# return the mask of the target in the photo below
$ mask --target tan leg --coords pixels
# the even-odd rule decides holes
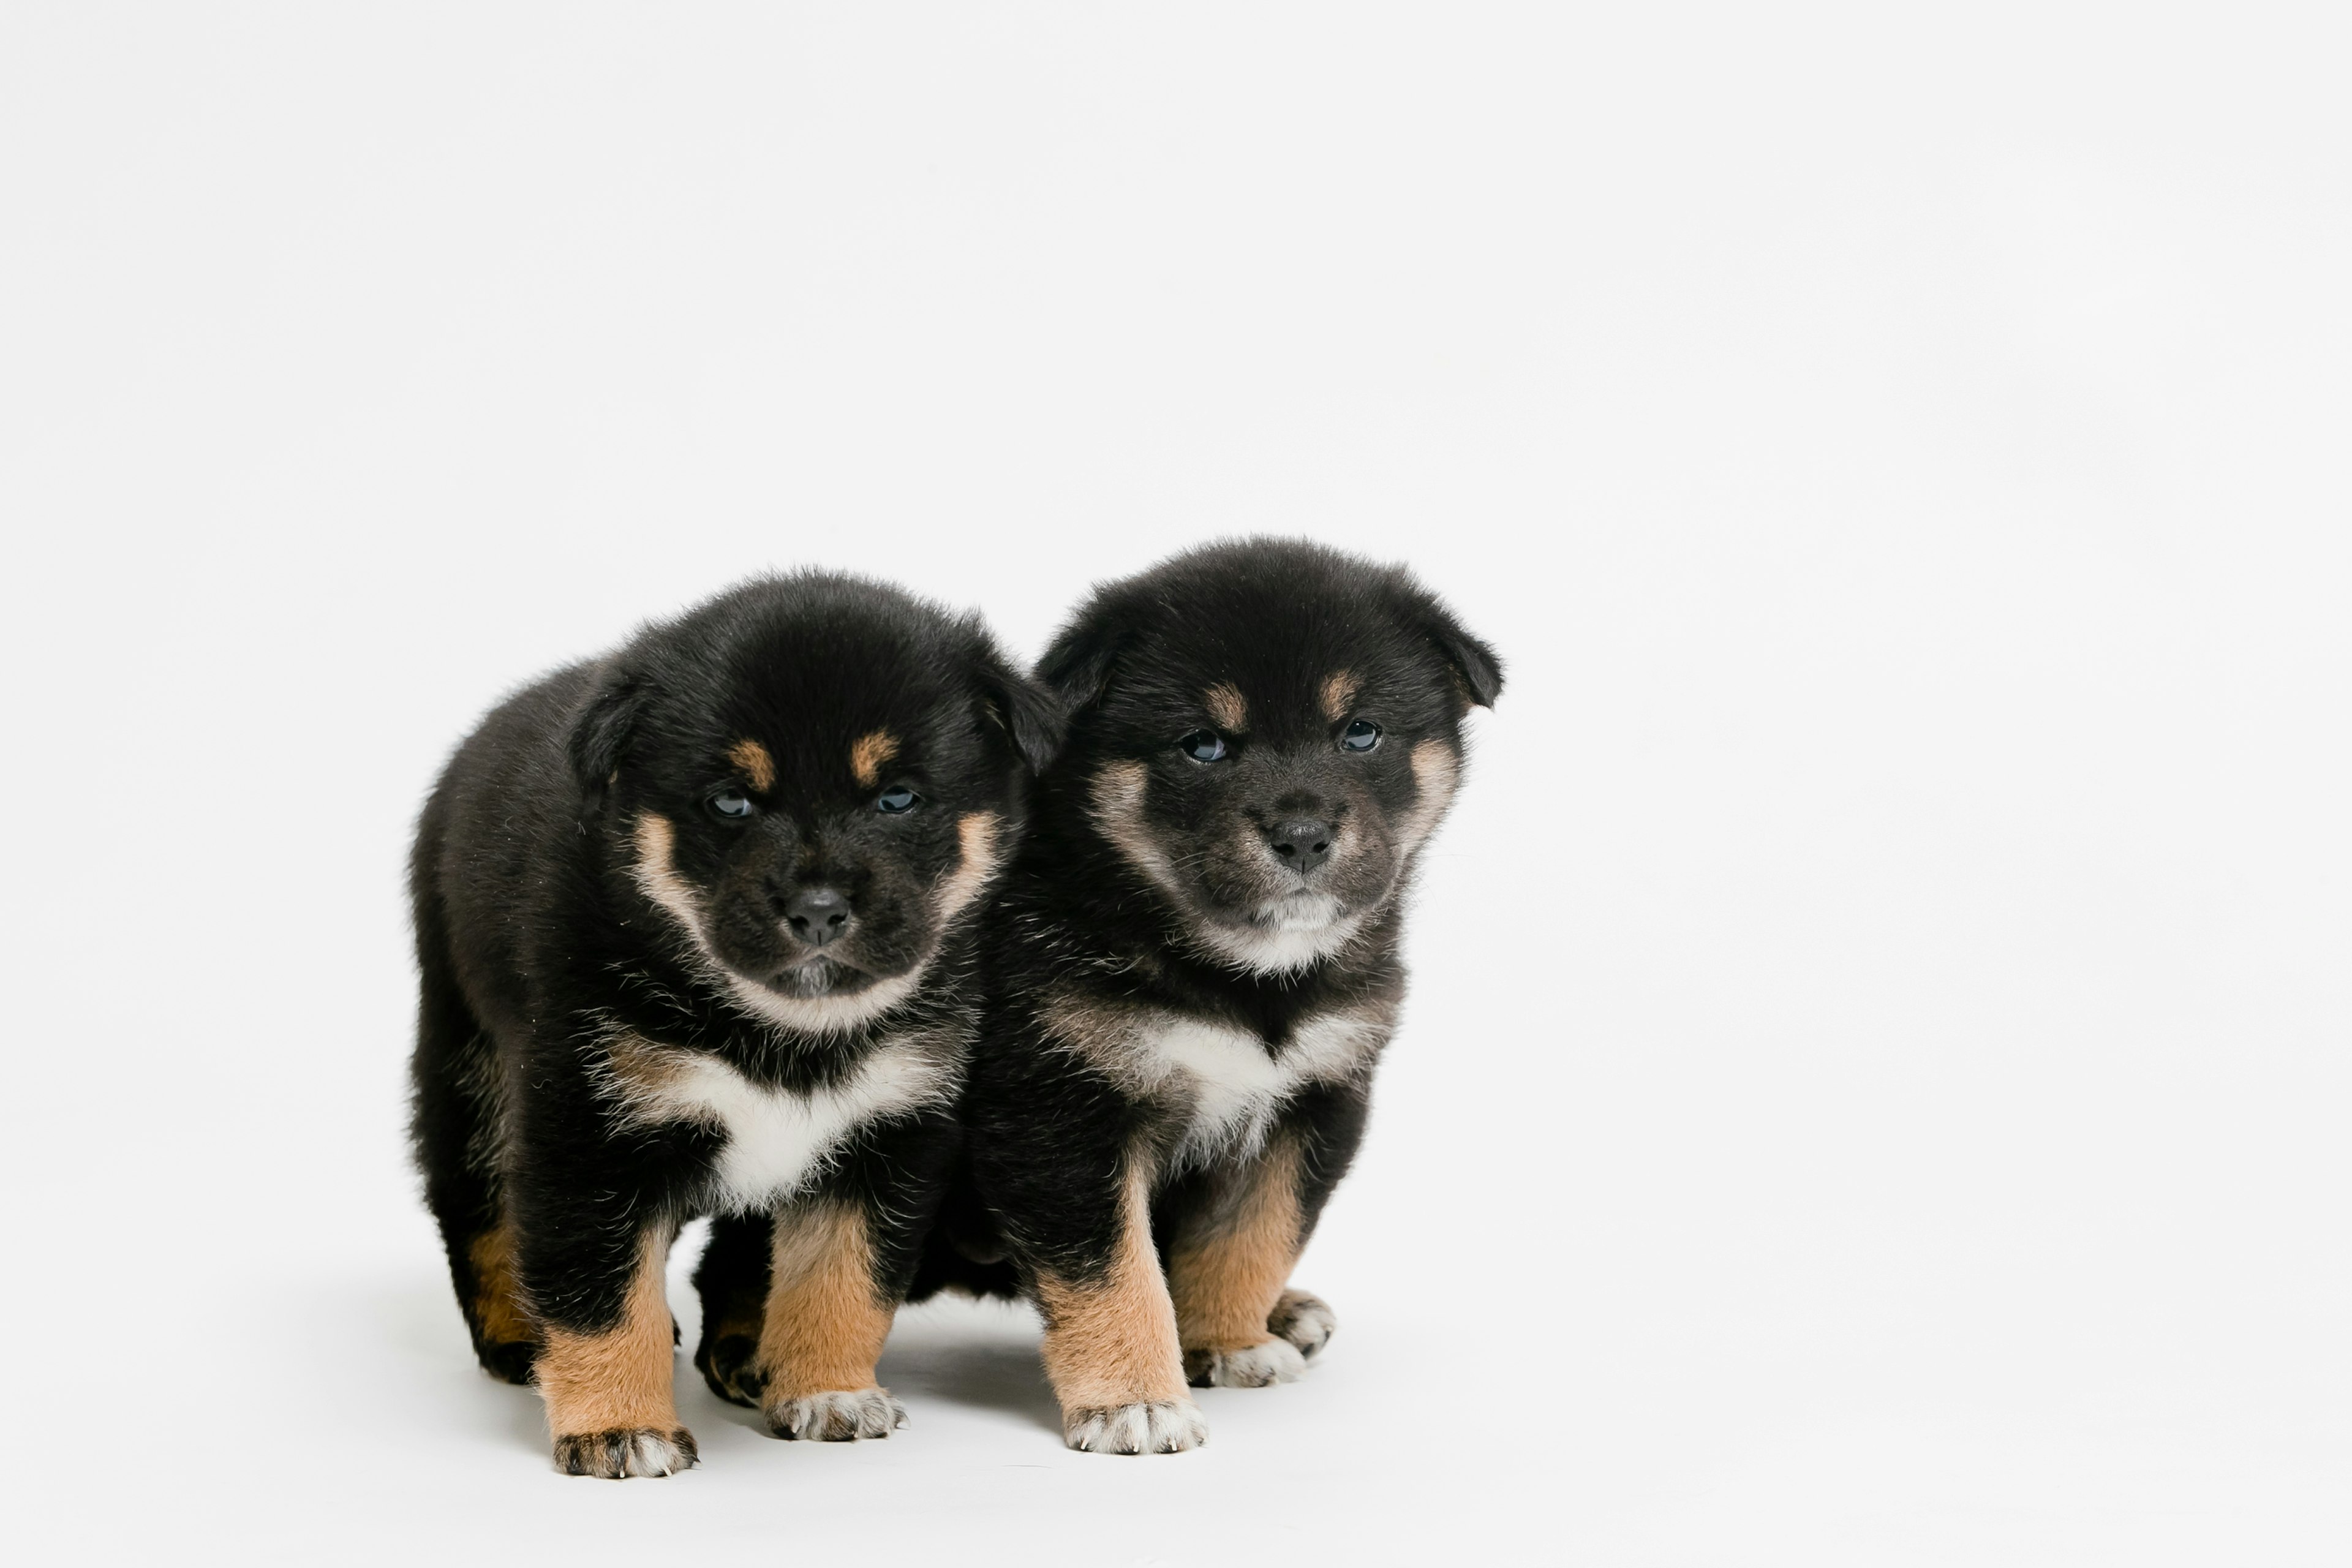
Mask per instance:
[[[620,1324],[606,1332],[586,1335],[550,1327],[537,1363],[537,1379],[546,1405],[558,1467],[568,1473],[613,1479],[671,1474],[695,1464],[696,1444],[677,1420],[672,1392],[673,1327],[666,1299],[664,1271],[670,1237],[665,1229],[646,1232]]]
[[[1147,1173],[1139,1168],[1130,1173],[1121,1197],[1118,1235],[1108,1276],[1098,1280],[1071,1283],[1040,1270],[1035,1288],[1046,1324],[1043,1351],[1045,1367],[1062,1406],[1066,1438],[1071,1447],[1090,1451],[1133,1453],[1181,1451],[1205,1442],[1206,1426],[1186,1391],[1179,1351],[1176,1317],[1153,1246],[1148,1212]]]
[[[1206,1204],[1172,1242],[1169,1276],[1188,1379],[1196,1385],[1257,1386],[1293,1379],[1304,1370],[1303,1359],[1295,1347],[1269,1329],[1300,1244],[1299,1152],[1296,1142],[1284,1138],[1270,1144],[1253,1161],[1223,1173],[1213,1186]]]
[[[475,1282],[469,1318],[478,1360],[485,1368],[511,1383],[530,1383],[532,1363],[537,1354],[539,1332],[523,1302],[515,1264],[515,1235],[510,1222],[501,1220],[495,1227],[474,1237],[467,1250]]]
[[[875,1367],[892,1323],[893,1306],[877,1291],[864,1211],[853,1205],[821,1201],[791,1208],[776,1215],[773,1236],[771,1284],[759,1342],[764,1408],[772,1431],[782,1437],[833,1440],[886,1436],[905,1420],[903,1409],[876,1383]]]

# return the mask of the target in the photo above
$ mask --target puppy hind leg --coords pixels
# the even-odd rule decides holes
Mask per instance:
[[[765,1380],[758,1359],[770,1287],[772,1222],[767,1215],[740,1216],[721,1215],[713,1218],[709,1241],[693,1277],[702,1305],[702,1329],[693,1362],[713,1393],[722,1399],[751,1408],[760,1408]]]
[[[1336,1314],[1327,1302],[1314,1294],[1296,1289],[1284,1289],[1268,1319],[1268,1330],[1297,1349],[1304,1360],[1310,1361],[1326,1346],[1337,1329]]]
[[[421,910],[419,941],[421,984],[417,1044],[413,1059],[412,1138],[416,1160],[425,1177],[426,1200],[444,1240],[452,1282],[479,1364],[492,1375],[518,1385],[530,1382],[539,1336],[522,1300],[516,1270],[514,1233],[499,1192],[496,1165],[504,1133],[495,1048],[465,1002],[437,941],[437,928]]]

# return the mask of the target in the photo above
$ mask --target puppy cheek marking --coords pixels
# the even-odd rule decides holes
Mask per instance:
[[[516,1243],[511,1223],[502,1219],[497,1226],[474,1238],[467,1249],[476,1278],[475,1321],[481,1339],[491,1343],[530,1342],[539,1336],[522,1303],[515,1263]]]
[[[1318,696],[1321,711],[1327,721],[1336,722],[1349,711],[1360,687],[1360,678],[1351,671],[1340,670],[1327,677],[1320,686]]]
[[[699,940],[702,935],[698,901],[691,887],[677,872],[674,866],[675,828],[670,820],[656,813],[647,812],[639,816],[635,833],[638,856],[635,877],[649,897],[677,919]]]
[[[727,752],[729,760],[743,775],[755,790],[764,792],[770,790],[775,782],[776,771],[772,756],[760,742],[747,738],[736,742]]]
[[[1203,695],[1203,706],[1213,722],[1221,729],[1228,732],[1237,733],[1246,731],[1248,722],[1246,702],[1239,689],[1230,683],[1220,683],[1207,689]]]
[[[877,730],[863,736],[854,742],[849,752],[850,768],[855,780],[863,787],[872,788],[878,784],[882,769],[900,752],[899,739],[887,731]]]
[[[664,1290],[664,1267],[670,1237],[656,1227],[646,1232],[619,1326],[600,1334],[582,1334],[551,1327],[534,1371],[546,1404],[551,1434],[557,1437],[632,1428],[674,1429],[678,1426],[672,1391],[672,1327]]]
[[[1400,824],[1399,845],[1403,853],[1411,854],[1427,839],[1451,804],[1457,786],[1459,769],[1454,753],[1444,742],[1433,739],[1418,742],[1411,752],[1411,764],[1417,789],[1417,798]]]
[[[1144,763],[1129,760],[1108,763],[1097,774],[1092,790],[1092,814],[1098,828],[1118,852],[1163,891],[1178,897],[1179,890],[1171,865],[1153,837],[1142,814],[1148,776]]]
[[[959,865],[940,883],[936,897],[938,919],[942,925],[955,918],[979,896],[998,869],[1000,860],[996,846],[1000,820],[993,813],[967,813],[957,822],[961,856]]]
[[[863,1212],[850,1204],[821,1203],[785,1211],[777,1216],[772,1256],[772,1283],[760,1339],[760,1360],[767,1379],[765,1403],[772,1408],[814,1393],[866,1389],[875,1384],[875,1366],[891,1325],[891,1308],[878,1298],[874,1282],[873,1257]]]
[[[1129,1173],[1121,1204],[1120,1232],[1107,1277],[1099,1281],[1072,1284],[1040,1270],[1036,1291],[1047,1322],[1043,1346],[1044,1363],[1066,1415],[1082,1410],[1189,1399],[1181,1367],[1175,1314],[1152,1247],[1144,1173],[1139,1167]]]
[[[1296,1143],[1286,1140],[1270,1146],[1242,1179],[1245,1184],[1231,1208],[1197,1232],[1180,1238],[1171,1248],[1169,1279],[1182,1348],[1186,1352],[1240,1350],[1257,1345],[1271,1337],[1268,1323],[1296,1259],[1299,1237],[1298,1152]]]

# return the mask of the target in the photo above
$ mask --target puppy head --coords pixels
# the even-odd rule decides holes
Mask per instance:
[[[1207,547],[1097,592],[1045,657],[1039,673],[1074,712],[1070,754],[1057,773],[1081,790],[1098,832],[1165,897],[1197,947],[1259,973],[1301,968],[1339,950],[1389,902],[1452,797],[1463,752],[1462,720],[1471,706],[1491,706],[1503,683],[1499,660],[1408,574],[1305,542],[1259,540]]]
[[[755,582],[640,637],[604,668],[571,734],[572,763],[637,889],[661,910],[701,973],[761,1016],[789,1027],[820,1030],[855,1026],[912,994],[952,921],[972,905],[1011,845],[1025,776],[1050,758],[1060,739],[1059,710],[1045,693],[1013,672],[976,617],[958,618],[883,585],[824,574]]]

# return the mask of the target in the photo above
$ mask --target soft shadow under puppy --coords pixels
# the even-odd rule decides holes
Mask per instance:
[[[1039,1354],[1040,1327],[1032,1310],[999,1302],[945,1299],[902,1310],[880,1363],[878,1376],[902,1398],[930,1399],[1015,1415],[1058,1436],[1063,1427],[1058,1407],[1044,1373]]]

